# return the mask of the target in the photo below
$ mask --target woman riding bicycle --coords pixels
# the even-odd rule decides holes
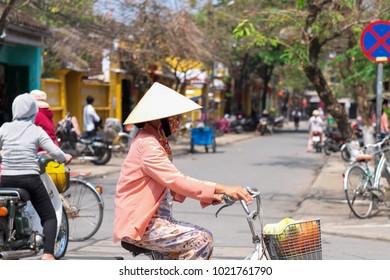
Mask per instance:
[[[175,220],[172,214],[172,200],[183,202],[188,197],[199,200],[202,207],[222,203],[222,195],[225,194],[234,200],[243,199],[249,203],[253,200],[246,189],[238,186],[231,187],[207,181],[198,180],[182,174],[173,164],[171,158],[172,154],[167,137],[177,131],[179,127],[179,114],[202,108],[199,105],[169,88],[158,83],[154,83],[127,118],[124,124],[135,124],[140,129],[133,140],[128,154],[123,164],[119,180],[116,187],[115,206],[114,241],[124,241],[153,251],[156,259],[210,259],[213,248],[212,234],[208,230],[189,223]]]

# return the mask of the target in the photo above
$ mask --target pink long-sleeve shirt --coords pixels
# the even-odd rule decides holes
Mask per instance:
[[[211,204],[215,190],[216,183],[198,180],[182,174],[173,164],[168,158],[164,149],[160,144],[158,140],[160,136],[155,128],[147,124],[145,128],[140,130],[133,140],[128,154],[123,164],[116,189],[115,204],[114,235],[114,241],[116,242],[125,238],[129,238],[135,240],[141,240],[150,221],[153,215],[157,210],[166,192],[170,189],[174,200],[181,202],[187,197],[189,197],[200,201],[203,208]]]

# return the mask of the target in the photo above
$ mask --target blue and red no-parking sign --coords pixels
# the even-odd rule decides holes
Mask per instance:
[[[390,61],[390,21],[380,20],[371,23],[365,27],[361,35],[360,42],[361,48],[366,57],[371,60],[377,62],[383,62]]]

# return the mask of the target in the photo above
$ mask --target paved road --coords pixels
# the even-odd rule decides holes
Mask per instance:
[[[342,174],[347,165],[342,161],[339,153],[327,157],[324,165],[319,171],[318,175],[312,185],[310,192],[301,204],[295,215],[298,216],[311,218],[314,216],[321,218],[321,229],[324,234],[329,234],[349,237],[368,238],[378,240],[390,241],[390,234],[389,211],[383,211],[373,218],[362,220],[358,219],[351,215],[348,207],[346,203],[342,185]],[[118,244],[114,244],[110,237],[107,240],[95,241],[92,247],[92,243],[76,250],[71,250],[74,245],[71,243],[66,257],[70,259],[81,256],[106,256],[106,258],[113,258],[119,256],[124,256],[123,251]],[[90,170],[93,176],[97,177],[115,172],[119,170],[123,161],[121,158],[113,158],[106,166],[95,166],[89,163],[79,163],[75,160],[70,166],[73,172]],[[253,137],[253,133],[246,133],[244,134],[228,134],[218,138],[217,145],[221,146]],[[188,139],[180,139],[176,143],[172,143],[173,152],[175,156],[188,153],[190,147]],[[216,255],[224,255],[223,250],[229,250],[229,248],[221,248],[222,252],[216,252]],[[283,129],[289,130],[293,128],[289,125]],[[340,208],[340,204],[345,205]],[[96,251],[99,250],[100,254]]]

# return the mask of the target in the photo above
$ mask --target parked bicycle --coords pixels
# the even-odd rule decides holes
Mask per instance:
[[[383,140],[375,144],[366,144],[361,150],[362,154],[357,156],[356,157],[354,162],[349,166],[345,172],[343,186],[348,204],[353,214],[357,217],[362,219],[370,217],[379,211],[379,206],[382,202],[386,207],[390,207],[390,167],[388,161],[390,157],[389,136],[386,136]],[[376,159],[374,165],[370,164],[372,159]],[[370,149],[373,150],[372,154],[367,154]]]
[[[320,223],[319,219],[313,220],[291,222],[284,225],[280,232],[268,233],[264,233],[264,228],[269,225],[263,226],[263,215],[260,192],[254,188],[247,187],[247,189],[256,202],[252,204],[253,210],[244,200],[239,200],[242,207],[245,212],[252,238],[252,242],[254,246],[254,251],[244,259],[247,260],[265,260],[269,259],[276,260],[318,260],[322,259],[322,249]],[[122,241],[121,246],[128,251],[132,253],[133,257],[144,254],[151,259],[155,259],[153,251]],[[225,196],[223,197],[225,204],[216,211],[216,217],[222,209],[233,205],[236,202]]]
[[[65,192],[61,194],[61,199],[68,218],[69,228],[69,241],[83,241],[92,237],[99,229],[102,223],[103,217],[104,203],[101,194],[101,187],[96,187],[92,184],[84,179],[82,178],[89,173],[81,174],[83,173],[71,173],[69,180],[69,187]]]

